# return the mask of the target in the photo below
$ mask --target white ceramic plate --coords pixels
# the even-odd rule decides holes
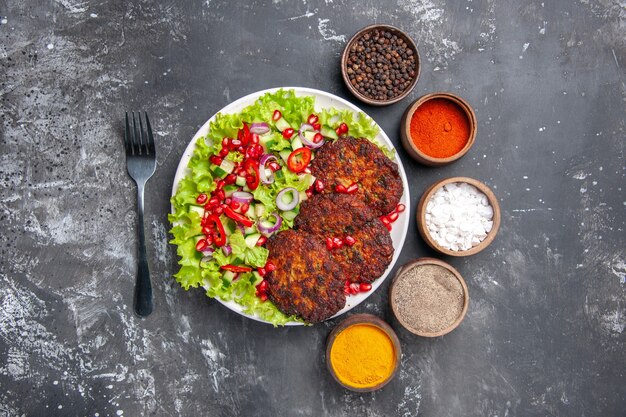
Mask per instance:
[[[409,216],[411,212],[409,190],[405,171],[396,151],[395,161],[398,165],[400,176],[403,184],[404,192],[400,201],[407,208],[393,225],[393,229],[391,233],[394,249],[393,259],[384,274],[372,283],[372,289],[368,292],[347,296],[345,307],[337,313],[333,318],[345,313],[358,305],[370,296],[384,281],[391,271],[397,260],[405,240],[409,224]],[[317,111],[326,108],[347,109],[357,113],[362,111],[358,107],[347,101],[332,94],[314,89],[298,87],[281,87],[286,90],[294,90],[297,96],[313,96],[315,100],[315,107]],[[208,133],[210,124],[217,116],[213,115],[198,131],[191,140],[181,158],[175,175],[172,193],[174,195],[180,180],[189,174],[188,163],[193,154],[196,142],[199,137],[204,136]],[[253,104],[260,97],[269,92],[275,92],[279,88],[274,88],[253,93],[237,100],[222,108],[219,113],[227,114],[238,113],[246,107]],[[217,299],[221,304],[242,315],[261,322],[266,322],[258,317],[244,313],[241,305],[233,301],[224,301]],[[395,149],[389,138],[381,128],[376,139],[390,148]],[[298,322],[289,322],[285,325],[303,325]]]

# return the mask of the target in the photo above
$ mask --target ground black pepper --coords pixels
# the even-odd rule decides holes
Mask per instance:
[[[346,72],[352,86],[363,95],[371,99],[383,101],[390,100],[402,94],[411,84],[416,75],[416,55],[414,50],[409,47],[404,39],[386,30],[373,29],[355,40],[349,47]]]

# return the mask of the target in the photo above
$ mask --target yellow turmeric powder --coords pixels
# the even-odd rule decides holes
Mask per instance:
[[[357,388],[367,388],[372,387],[386,380],[393,372],[395,365],[395,349],[389,336],[382,330],[374,325],[364,324],[355,324],[342,331],[338,334],[331,347],[330,356],[331,365],[338,379],[344,384]]]

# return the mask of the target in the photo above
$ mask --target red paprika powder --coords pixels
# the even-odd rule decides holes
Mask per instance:
[[[461,151],[469,140],[470,132],[470,123],[464,110],[456,103],[450,100],[439,98],[435,98],[425,102],[418,107],[412,116],[410,126],[410,133],[412,142],[422,153],[435,158],[446,158],[454,155]]]

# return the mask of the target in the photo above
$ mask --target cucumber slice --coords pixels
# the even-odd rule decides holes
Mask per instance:
[[[276,128],[281,132],[289,128],[291,128],[290,124],[282,117],[276,121],[275,124]]]
[[[339,138],[337,134],[334,129],[324,126],[323,125],[320,132],[324,137],[336,140]]]
[[[311,142],[314,142],[314,136],[318,133],[315,131],[305,131],[304,134],[305,138]]]
[[[253,233],[255,234],[251,234],[245,237],[246,246],[251,249],[255,247],[257,243],[261,236],[261,234],[257,233]]]
[[[294,139],[292,139],[291,144],[292,150],[295,150],[303,147],[304,146],[302,143],[301,139],[297,136],[296,135]]]
[[[231,197],[233,193],[237,191],[239,188],[239,186],[234,184],[229,184],[231,185],[225,185],[223,189],[226,197]]]
[[[287,163],[289,155],[291,154],[291,151],[289,150],[283,150],[279,152],[280,157],[284,160],[285,163]],[[279,171],[276,172],[276,173],[277,174]]]
[[[258,285],[262,282],[264,278],[256,271],[252,271],[252,276],[250,277],[250,281],[252,284],[252,285],[256,287]]]
[[[286,220],[293,220],[299,214],[297,210],[292,210],[290,211],[282,212],[282,217]]]
[[[219,166],[213,166],[212,171],[213,175],[222,178],[226,177],[228,174],[229,173],[225,171]]]
[[[229,174],[232,173],[235,168],[236,164],[232,161],[227,159],[223,159],[222,164],[221,162],[220,167],[221,169]]]
[[[239,186],[243,187],[244,185],[245,187],[246,183],[245,177],[243,177],[237,176],[235,183]]]
[[[261,217],[265,214],[266,210],[266,209],[264,205],[265,204],[259,203],[255,205],[255,213],[256,217]]]
[[[255,209],[255,204],[251,203],[248,210],[245,214],[245,215],[251,219],[256,220],[257,217]]]
[[[284,174],[282,170],[283,169],[276,171],[275,174],[275,178],[278,179],[282,179],[284,178]]]
[[[203,217],[205,210],[203,206],[193,205],[189,205],[188,209],[188,213],[194,212],[198,213],[201,218]]]
[[[245,263],[244,259],[239,255],[234,257],[233,258],[231,264],[236,265],[241,265]]]
[[[221,216],[220,218],[224,227],[225,234],[228,236],[235,232],[237,228],[236,225],[235,221],[225,216]]]
[[[234,272],[230,271],[225,271],[223,274],[222,278],[227,281],[230,282],[232,282],[236,274]]]
[[[250,227],[245,227],[244,230],[244,235],[248,236],[246,235],[254,234],[258,233],[258,231],[254,224]]]

